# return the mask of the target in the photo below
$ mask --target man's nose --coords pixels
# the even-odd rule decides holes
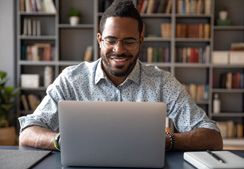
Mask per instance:
[[[115,52],[120,55],[121,54],[125,53],[126,51],[123,45],[123,41],[118,41],[117,43],[113,48],[113,52]]]

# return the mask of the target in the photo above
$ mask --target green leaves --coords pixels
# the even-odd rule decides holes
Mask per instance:
[[[8,121],[10,118],[10,114],[9,116],[10,111],[13,107],[16,102],[16,97],[20,92],[18,88],[13,88],[15,87],[9,86],[5,87],[6,83],[8,79],[7,77],[7,73],[2,71],[0,71],[0,127],[7,127],[8,125]]]
[[[74,8],[71,8],[69,12],[69,16],[80,16],[81,15],[80,11]]]

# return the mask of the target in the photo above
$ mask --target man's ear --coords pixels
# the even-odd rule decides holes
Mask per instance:
[[[140,49],[142,47],[144,39],[145,28],[145,24],[143,24],[143,28],[140,36]]]
[[[97,33],[97,40],[99,44],[100,49],[101,47],[102,39],[102,35],[99,33]]]

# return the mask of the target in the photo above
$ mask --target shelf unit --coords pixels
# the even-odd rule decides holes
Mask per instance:
[[[207,101],[197,101],[196,103],[205,110],[210,118],[216,120],[227,120],[232,119],[239,123],[244,123],[244,89],[220,89],[217,84],[219,77],[216,77],[226,70],[244,72],[244,65],[215,65],[211,64],[211,52],[214,50],[229,50],[231,42],[244,42],[244,15],[242,8],[244,1],[240,0],[211,0],[211,14],[177,14],[177,0],[172,0],[172,8],[169,14],[162,13],[148,14],[141,14],[145,27],[144,48],[151,47],[168,47],[170,52],[170,63],[161,63],[155,62],[149,63],[145,62],[145,64],[152,64],[157,66],[162,69],[169,71],[182,83],[187,84],[204,84],[209,86],[209,97]],[[45,66],[51,66],[54,70],[54,79],[58,76],[65,67],[78,64],[82,61],[85,50],[87,46],[93,46],[93,60],[99,59],[99,49],[96,37],[99,30],[99,22],[103,12],[101,8],[101,3],[109,0],[54,0],[55,5],[58,12],[54,14],[42,13],[28,13],[19,11],[19,0],[18,0],[17,7],[17,57],[16,61],[17,65],[17,85],[20,86],[20,75],[24,73],[39,73],[43,82],[43,72]],[[37,43],[44,43],[46,42],[51,43],[55,48],[55,59],[51,61],[35,61],[21,60],[21,45]],[[176,62],[176,48],[180,47],[205,48],[208,44],[210,48],[210,56],[206,63],[182,63]],[[210,24],[210,38],[176,38],[176,26],[178,23],[185,24]],[[23,31],[23,19],[26,18],[39,18],[41,22],[41,36],[21,36]],[[218,17],[218,7],[223,4],[229,8],[229,16],[233,24],[230,26],[216,26],[216,21]],[[82,15],[79,26],[70,26],[68,15],[68,11],[72,6],[80,10]],[[212,114],[212,103],[214,93],[219,93],[221,99],[223,112],[219,114]],[[43,97],[46,89],[41,82],[41,87],[35,89],[25,88],[21,88],[21,92],[25,94],[36,93]],[[160,24],[163,23],[171,23],[171,34],[170,38],[162,38]],[[18,116],[30,113],[33,111],[24,111],[20,104],[18,108]],[[148,37],[149,34],[155,34],[159,37]],[[140,1],[133,0],[135,5]],[[215,74],[215,80],[213,81],[213,74]]]
[[[244,14],[241,8],[244,4],[244,1],[240,0],[235,0],[231,1],[225,0],[215,0],[214,7],[214,15],[213,36],[213,51],[227,51],[231,49],[231,43],[236,42],[244,42]],[[221,113],[217,114],[210,112],[210,116],[213,120],[220,121],[224,121],[233,120],[235,123],[244,124],[244,89],[225,89],[221,88],[219,83],[221,74],[228,72],[244,72],[244,64],[237,65],[233,65],[227,64],[229,65],[210,65],[210,72],[213,77],[214,76],[215,80],[213,83],[213,87],[211,92],[212,100],[215,93],[218,93],[221,101]],[[230,19],[231,24],[227,26],[217,26],[218,13],[218,9],[223,5],[227,7],[228,15],[228,19]],[[244,146],[244,138],[224,138],[224,144],[226,147],[231,146]]]

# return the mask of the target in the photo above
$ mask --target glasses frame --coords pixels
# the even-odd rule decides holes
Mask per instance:
[[[113,49],[117,44],[118,46],[118,42],[121,41],[122,41],[123,48],[127,50],[127,51],[131,51],[136,49],[138,45],[139,41],[136,41],[136,45],[134,49],[132,49],[128,50],[124,45],[124,41],[127,39],[123,39],[121,40],[117,39],[115,44],[114,44],[112,48],[107,48],[105,44],[103,43],[106,43],[106,38],[105,38],[103,39],[102,40],[103,45],[106,49],[110,50]]]

